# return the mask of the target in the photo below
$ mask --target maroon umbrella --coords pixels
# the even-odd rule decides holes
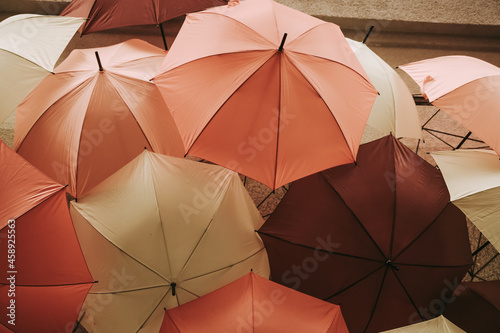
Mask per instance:
[[[337,167],[294,182],[274,213],[259,231],[268,251],[273,280],[308,294],[340,305],[350,332],[376,332],[410,324],[426,318],[422,310],[434,305],[432,301],[451,294],[472,263],[465,217],[449,200],[449,194],[440,172],[412,152],[391,135],[360,147],[357,164]]]
[[[476,332],[487,333],[496,333],[500,331],[500,281],[488,281],[484,282],[476,282],[462,283],[455,291],[445,308],[443,315],[455,324],[467,332],[472,333]]]

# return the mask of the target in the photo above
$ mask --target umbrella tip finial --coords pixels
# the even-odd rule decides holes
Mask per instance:
[[[287,37],[287,33],[284,33],[283,38],[279,47],[278,51],[281,52],[283,51],[284,44]]]
[[[251,268],[250,271],[253,272],[253,268]]]
[[[96,58],[98,63],[99,71],[102,72],[103,70],[103,69],[100,59],[99,55],[97,51],[95,51]]]
[[[373,25],[372,25],[367,33],[364,38],[362,42],[364,45],[365,43],[368,38],[374,27]]]
[[[172,292],[172,296],[175,296],[176,294],[176,284],[177,283],[173,282],[170,284]]]

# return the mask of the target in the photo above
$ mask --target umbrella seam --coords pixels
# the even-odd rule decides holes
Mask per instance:
[[[380,287],[375,300],[375,304],[373,306],[370,316],[363,332],[365,332],[367,331],[372,319],[376,309],[384,284],[387,274],[388,268],[390,267],[386,266],[385,265],[385,269],[384,274],[382,280],[380,284]]]
[[[116,291],[95,292],[89,292],[89,294],[97,295],[102,294],[110,294],[110,295],[126,293],[139,291],[146,290],[155,289],[157,288],[168,287],[167,294],[171,289],[171,288],[169,284],[165,284],[163,285],[158,285],[145,287],[139,288],[131,289]]]
[[[411,297],[409,293],[406,289],[402,282],[399,278],[399,277],[393,269],[393,272],[396,278],[401,286],[405,292],[410,301],[415,309],[422,320],[426,320],[425,319],[420,312],[418,308],[414,302],[412,297]]]
[[[46,201],[50,199],[54,196],[60,191],[65,191],[65,187],[61,185],[61,187],[56,191],[55,191],[51,194],[45,198],[37,204],[26,211],[17,217],[13,218],[15,219],[19,219],[20,218]],[[1,230],[6,229],[7,225],[0,229]]]
[[[95,282],[96,281],[92,281],[88,282],[84,282],[70,283],[63,284],[45,285],[28,285],[16,284],[16,287],[45,287],[53,287],[72,286],[94,284]],[[10,285],[3,282],[0,282],[0,285],[6,285],[4,286]]]
[[[163,296],[156,305],[153,309],[149,315],[145,320],[140,326],[137,330],[136,332],[138,332],[143,328],[146,323],[151,317],[156,310],[157,310],[159,306],[163,301],[168,294],[170,290],[170,288]]]
[[[282,109],[282,74],[283,76],[282,70],[283,52],[278,52],[279,58],[279,65],[278,72],[279,78],[278,87],[279,91],[278,100],[278,118],[276,134],[276,147],[275,156],[274,173],[273,186],[273,190],[276,189],[276,185],[278,168],[278,158],[279,146],[280,128],[280,124]]]
[[[393,191],[394,195],[392,223],[391,230],[391,234],[389,252],[389,259],[392,259],[394,242],[395,230],[396,223],[397,205],[397,201],[398,195],[397,197],[398,182],[394,180],[394,187]],[[396,155],[394,152],[391,157],[393,158],[392,164],[394,168],[394,172],[395,178],[396,180],[398,178],[397,173],[398,169],[396,163]],[[390,142],[392,146],[392,149],[395,153],[396,149],[396,146],[394,142],[395,138],[391,135],[389,136],[393,139]]]

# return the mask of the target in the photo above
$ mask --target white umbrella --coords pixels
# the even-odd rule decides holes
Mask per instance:
[[[430,320],[415,324],[391,330],[383,332],[381,333],[466,333],[443,316],[441,316]]]
[[[369,142],[392,133],[395,137],[422,138],[420,120],[418,116],[416,106],[409,90],[403,81],[394,69],[363,43],[346,38],[347,41],[373,84],[379,93],[372,108],[367,124],[364,135],[363,142]]]
[[[500,251],[500,162],[499,157],[494,151],[486,150],[457,150],[445,152],[435,152],[431,154],[441,170],[450,193],[451,199],[456,206],[461,209],[464,213],[477,227],[497,250]]]
[[[85,20],[80,18],[27,14],[22,14],[9,17],[0,23],[0,124],[14,111],[16,107],[29,93],[40,82],[52,71],[58,59],[77,30]]]
[[[268,279],[270,270],[266,251],[260,238],[254,231],[264,222],[237,174],[221,167],[144,151],[141,155],[80,198],[71,204],[71,212],[83,252],[93,276],[98,282],[92,288],[82,309],[83,326],[94,332],[158,332],[164,316],[164,308],[172,308],[206,294],[235,280],[252,271]]]

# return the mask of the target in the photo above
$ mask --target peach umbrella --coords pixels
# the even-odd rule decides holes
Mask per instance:
[[[399,67],[411,76],[420,87],[423,95],[434,105],[445,112],[465,127],[478,136],[498,154],[500,154],[500,137],[498,127],[500,120],[500,74],[500,68],[491,64],[476,58],[465,56],[444,56],[407,64]],[[468,139],[469,133],[464,139]],[[462,142],[457,148],[461,146]]]
[[[239,279],[209,294],[178,307],[167,310],[159,333],[217,333],[221,332],[234,333],[246,332],[265,333],[276,332],[299,333],[349,333],[338,305],[331,304],[275,283],[250,272]]]
[[[15,150],[38,168],[62,184],[69,184],[68,193],[77,198],[137,156],[145,148],[158,152],[181,157],[185,152],[180,136],[170,113],[157,88],[149,79],[157,70],[166,52],[141,40],[131,40],[117,45],[94,49],[74,50],[63,63],[56,68],[55,75],[48,76],[17,108],[14,141]]]
[[[94,281],[89,272],[76,236],[69,212],[64,187],[52,180],[27,162],[0,140],[0,254],[2,258],[0,268],[2,275],[0,282],[0,332],[30,333],[35,332],[65,332],[74,328],[78,313]]]
[[[202,296],[239,278],[252,269],[259,275],[269,277],[269,265],[266,251],[260,238],[254,231],[264,222],[237,174],[222,167],[144,151],[135,159],[91,190],[77,202],[72,201],[70,209],[80,243],[91,272],[98,281],[90,291],[82,309],[86,313],[81,325],[95,333],[158,332],[164,316],[164,308],[172,308]]]
[[[273,189],[310,174],[336,165],[354,162],[365,125],[377,93],[337,25],[317,19],[270,0],[248,0],[231,7],[218,7],[195,14],[189,14],[161,68],[161,73],[154,78],[171,110],[189,154],[206,159],[255,179]]]

